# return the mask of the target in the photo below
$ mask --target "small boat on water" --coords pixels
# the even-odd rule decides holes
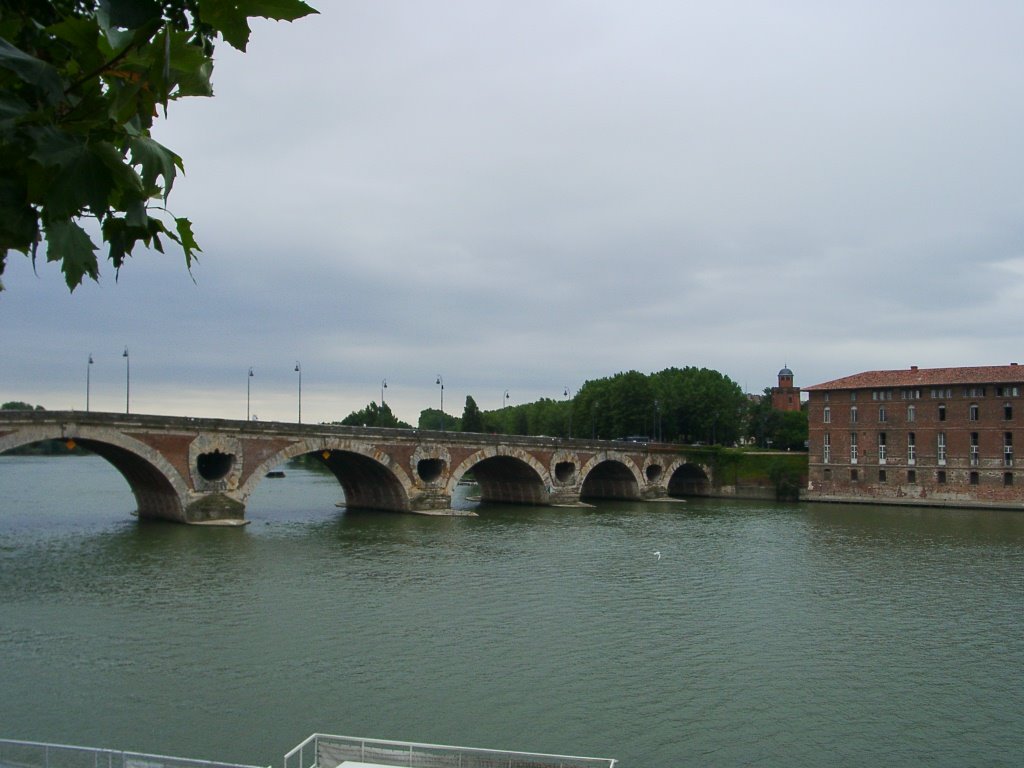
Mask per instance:
[[[283,478],[286,476],[284,471],[278,470],[273,470],[275,471],[270,471],[266,473],[265,477],[270,478]]]

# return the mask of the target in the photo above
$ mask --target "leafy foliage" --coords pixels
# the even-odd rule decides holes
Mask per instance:
[[[471,396],[467,396],[464,410],[461,422],[461,431],[466,432],[474,432],[478,433],[484,431],[484,422],[482,414],[476,402]]]
[[[791,450],[805,450],[808,437],[808,419],[806,411],[776,411],[771,406],[771,388],[766,388],[758,403],[750,408],[747,432],[757,446]]]
[[[149,136],[160,107],[166,113],[170,101],[190,96],[210,96],[214,44],[219,39],[244,52],[250,36],[249,19],[257,17],[290,21],[316,12],[301,0],[7,0],[0,8],[0,276],[11,250],[35,257],[44,238],[47,260],[59,263],[72,292],[86,278],[99,279],[97,247],[79,221],[85,217],[95,218],[109,258],[117,272],[139,242],[162,253],[164,238],[180,245],[189,269],[200,250],[188,219],[168,213],[165,205],[178,172],[183,170],[182,158]]]
[[[364,408],[351,413],[340,422],[343,425],[354,426],[412,428],[409,424],[399,420],[392,412],[390,408],[386,403],[380,406],[372,401]]]
[[[449,432],[461,431],[460,419],[442,412],[441,410],[432,408],[426,408],[421,411],[418,421],[418,428],[424,430],[451,431]]]
[[[30,411],[35,410],[39,411],[46,410],[40,405],[35,406],[23,401],[8,401],[0,405],[0,410],[7,410]]]

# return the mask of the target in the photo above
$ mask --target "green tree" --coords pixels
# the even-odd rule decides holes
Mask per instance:
[[[481,412],[472,396],[467,396],[463,414],[461,421],[461,431],[466,432],[484,432],[484,420]]]
[[[379,406],[372,400],[365,408],[351,413],[343,419],[340,423],[344,425],[355,426],[368,426],[379,427],[412,428],[410,425],[397,419],[387,404]]]
[[[188,269],[199,250],[189,219],[172,215],[165,206],[177,172],[183,169],[182,158],[150,137],[151,127],[160,107],[166,115],[169,102],[187,96],[210,96],[214,45],[219,39],[244,52],[249,39],[251,17],[293,21],[315,11],[301,0],[6,0],[0,7],[0,276],[11,250],[36,258],[39,244],[45,240],[47,261],[58,262],[72,292],[86,276],[98,280],[97,247],[78,221],[94,217],[116,273],[139,242],[163,252],[163,237],[181,246]]]
[[[429,430],[460,431],[460,419],[444,413],[438,409],[426,408],[421,411],[418,421],[418,428],[424,430]]]
[[[0,410],[7,410],[30,411],[35,410],[40,411],[45,409],[40,405],[33,406],[27,402],[19,401],[9,401],[0,405]]]
[[[662,433],[665,440],[672,441],[731,444],[737,441],[744,431],[747,400],[740,387],[728,377],[715,370],[688,366],[682,369],[676,368],[666,369],[652,376]]]
[[[805,450],[808,437],[808,419],[805,411],[786,411],[784,412],[776,412],[772,446],[776,448],[791,450]]]

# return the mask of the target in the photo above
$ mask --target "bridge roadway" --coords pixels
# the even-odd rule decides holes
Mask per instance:
[[[469,471],[481,490],[481,501],[514,504],[543,505],[575,504],[586,498],[651,499],[704,490],[713,480],[710,467],[688,461],[684,447],[626,442],[415,430],[70,411],[0,411],[0,453],[40,441],[58,439],[105,457],[126,479],[137,501],[139,516],[200,524],[243,524],[246,500],[269,471],[292,458],[308,454],[323,462],[337,478],[350,508],[451,515],[452,492]]]

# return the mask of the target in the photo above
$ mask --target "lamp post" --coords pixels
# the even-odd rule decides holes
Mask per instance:
[[[126,363],[126,415],[130,413],[130,359],[128,347],[126,345],[122,355]]]
[[[91,352],[88,357],[87,370],[87,391],[86,408],[86,412],[89,412],[90,408],[90,379],[91,367],[93,364],[93,357]]]
[[[440,400],[441,422],[441,431],[444,432],[445,428],[444,409],[443,405],[444,385],[442,376],[438,374],[436,379],[436,383],[440,389]]]
[[[294,370],[298,375],[298,423],[301,424],[301,407],[302,385],[302,374],[300,362],[296,361]]]
[[[254,375],[253,368],[249,367],[248,371],[247,380],[247,415],[246,420],[249,421],[251,420],[250,414],[251,396],[251,380]]]
[[[572,437],[572,406],[570,401],[568,412],[569,413],[568,424],[568,433],[567,437],[571,439]],[[563,396],[568,399],[570,397],[570,393],[567,385],[564,389]]]
[[[596,439],[596,412],[599,404],[596,400],[592,407],[592,439]]]
[[[387,383],[386,379],[382,379],[381,386],[381,410],[383,410],[385,403],[385,397],[384,393],[387,388]]]
[[[652,426],[653,438],[655,442],[660,442],[659,433],[659,418],[660,414],[659,409],[659,402],[656,398],[654,401],[654,420]]]
[[[502,404],[502,408],[503,408],[507,407],[508,401],[510,397],[509,391],[505,389],[503,396]]]

